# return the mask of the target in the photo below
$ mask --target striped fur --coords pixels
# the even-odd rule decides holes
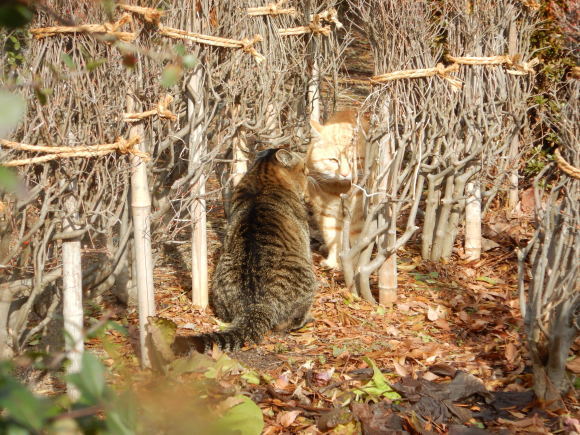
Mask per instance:
[[[224,331],[188,337],[178,337],[174,345],[174,351],[178,354],[188,353],[193,347],[200,352],[208,351],[214,343],[224,350],[235,350],[250,341],[258,344],[268,331],[298,329],[311,319],[309,314],[316,286],[312,265],[306,209],[304,199],[307,183],[307,171],[304,161],[297,155],[285,150],[270,149],[259,154],[256,161],[237,186],[233,194],[230,219],[222,253],[214,272],[210,301],[215,314],[225,322],[231,322],[231,327]]]
[[[328,250],[328,255],[322,264],[335,269],[341,269],[341,263],[339,257],[342,250],[342,243],[344,215],[340,195],[349,191],[352,182],[356,182],[357,178],[364,165],[365,141],[363,132],[359,131],[356,112],[347,111],[335,113],[324,126],[315,121],[311,121],[314,139],[310,145],[307,153],[306,162],[309,171],[310,181],[307,194],[309,203],[312,209],[318,229]],[[348,206],[351,215],[350,232],[349,240],[351,245],[361,233],[364,218],[363,213],[363,198],[360,191],[356,191],[351,197]],[[366,130],[367,126],[363,119],[362,128]]]

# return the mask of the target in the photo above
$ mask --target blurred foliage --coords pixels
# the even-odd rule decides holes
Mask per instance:
[[[12,29],[22,27],[30,22],[34,15],[33,3],[24,1],[12,0],[3,0],[0,4],[0,28],[4,27],[5,28]]]
[[[45,398],[35,395],[13,375],[11,365],[6,362],[0,364],[0,433],[16,434],[23,433],[55,433],[63,431],[70,433],[108,433],[115,434],[160,433],[185,434],[193,433],[216,434],[239,433],[243,435],[260,434],[264,426],[262,411],[250,398],[241,394],[239,388],[227,380],[232,373],[239,373],[242,367],[223,353],[217,360],[198,354],[181,360],[181,368],[178,372],[162,376],[151,376],[145,373],[125,372],[114,388],[109,385],[107,371],[100,360],[92,353],[84,352],[82,359],[82,368],[80,372],[65,376],[66,381],[79,392],[79,398],[71,401],[65,394]],[[109,341],[107,353],[121,359],[122,351],[111,352],[116,346]]]

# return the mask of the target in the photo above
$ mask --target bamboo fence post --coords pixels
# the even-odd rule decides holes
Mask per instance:
[[[206,205],[205,195],[206,185],[206,176],[202,174],[191,190],[192,200],[192,211],[191,215],[192,229],[192,304],[205,308],[208,304],[208,279],[207,246]],[[189,80],[188,86],[189,96],[187,104],[190,127],[189,144],[189,172],[198,171],[204,171],[201,165],[203,156],[206,152],[207,141],[206,143],[204,124],[205,112],[203,93],[203,71],[202,67],[197,67]]]
[[[132,168],[131,179],[131,205],[133,220],[134,244],[134,253],[139,314],[139,325],[141,360],[142,367],[150,367],[149,345],[148,334],[146,328],[148,316],[155,316],[154,286],[153,281],[153,265],[150,233],[150,224],[151,202],[148,184],[147,169],[143,159],[137,155],[131,155],[131,164]],[[131,91],[127,96],[127,112],[134,112],[135,105]],[[130,134],[137,134],[143,137],[143,128],[141,124],[136,124],[130,128]],[[142,152],[145,148],[143,142],[137,145]]]
[[[482,215],[481,198],[481,192],[479,182],[468,182],[466,189],[467,198],[465,212],[465,243],[464,248],[466,256],[468,260],[476,260],[480,259],[482,242],[481,235],[481,219]]]
[[[394,250],[385,260],[379,268],[378,273],[379,303],[386,306],[391,306],[396,302],[398,281],[397,276],[397,254]],[[390,164],[393,159],[392,145],[393,139],[391,134],[386,134],[384,140],[380,141],[379,152],[379,164],[377,173],[384,173],[385,167]],[[384,205],[384,211],[378,214],[378,227],[382,226],[387,222],[394,219],[396,222],[395,204],[390,203]],[[396,183],[397,183],[396,177],[390,177],[385,174],[380,181],[379,186],[379,191],[386,192],[391,187],[393,191],[397,189]],[[390,230],[380,237],[379,246],[384,247],[391,247],[395,245],[396,241],[396,232]],[[387,112],[388,108],[385,104],[382,109]],[[389,186],[389,178],[394,185]],[[382,118],[387,119],[388,113]]]
[[[519,201],[519,190],[518,169],[517,164],[520,146],[519,134],[515,134],[510,144],[510,148],[508,153],[509,165],[509,173],[508,178],[509,182],[508,199],[508,206],[510,211],[514,211]],[[513,56],[517,55],[518,50],[517,43],[517,37],[518,39],[516,24],[514,20],[510,24],[508,39],[508,51],[509,55]]]
[[[67,368],[68,374],[81,372],[82,364],[82,355],[84,348],[83,320],[84,318],[83,307],[82,284],[81,251],[81,242],[78,237],[63,240],[62,245],[63,281],[63,310],[65,349],[70,364]],[[78,206],[77,199],[70,193],[64,202],[63,233],[70,233],[77,230],[78,214]],[[80,391],[73,385],[67,382],[67,394],[73,400],[79,399]]]

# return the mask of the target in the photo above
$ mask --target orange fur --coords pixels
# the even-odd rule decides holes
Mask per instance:
[[[364,163],[365,141],[364,133],[360,131],[360,127],[366,131],[368,125],[362,120],[361,125],[357,125],[357,113],[349,111],[335,113],[326,124],[322,125],[315,121],[311,121],[313,132],[313,140],[308,149],[306,161],[311,180],[308,187],[308,198],[312,208],[316,222],[328,249],[328,254],[325,264],[330,267],[341,270],[341,263],[339,257],[342,250],[342,244],[344,215],[340,195],[349,191],[353,182],[357,181]],[[363,222],[363,199],[361,194],[358,190],[351,195],[349,206],[351,218],[349,240],[351,245],[356,239],[362,228]]]

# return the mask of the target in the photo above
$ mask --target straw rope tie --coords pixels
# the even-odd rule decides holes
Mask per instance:
[[[247,8],[247,13],[251,16],[274,15],[281,15],[283,14],[296,15],[296,8],[283,8],[283,6],[288,0],[281,0],[279,1],[265,6],[259,7],[255,7]]]
[[[571,177],[576,179],[580,179],[580,168],[576,168],[564,159],[560,152],[560,149],[556,149],[554,153],[555,159],[560,170],[561,170],[565,173]]]
[[[145,21],[154,24],[160,24],[160,19],[164,14],[166,12],[156,9],[150,8],[131,5],[125,4],[118,4],[117,6],[127,11],[135,13],[142,16]]]
[[[132,23],[132,16],[126,12],[119,20],[113,23],[95,24],[87,24],[76,26],[57,26],[29,29],[36,39],[40,39],[66,33],[104,33],[113,36],[118,39],[123,41],[130,42],[137,38],[137,34],[133,32],[122,32],[118,30],[127,23]]]
[[[45,153],[45,155],[29,158],[12,160],[0,163],[0,166],[12,167],[43,163],[64,158],[71,158],[78,157],[89,158],[107,155],[117,151],[122,154],[131,154],[140,157],[144,160],[150,160],[149,154],[139,150],[136,146],[141,140],[139,136],[133,136],[127,140],[123,138],[117,138],[113,144],[103,144],[83,146],[47,146],[26,144],[0,139],[0,144],[9,148],[21,151],[27,151],[39,153]]]
[[[514,55],[502,55],[482,57],[471,57],[473,56],[458,57],[447,55],[447,59],[451,62],[463,65],[506,65],[506,72],[513,75],[524,75],[532,73],[535,73],[534,67],[540,63],[539,59],[535,58],[527,62],[522,61],[522,54],[516,54]]]
[[[167,119],[171,121],[175,121],[178,117],[167,108],[173,100],[173,98],[171,95],[167,94],[157,103],[156,107],[151,110],[143,112],[131,113],[124,113],[123,118],[124,122],[136,122],[151,116],[157,115],[161,119]]]

